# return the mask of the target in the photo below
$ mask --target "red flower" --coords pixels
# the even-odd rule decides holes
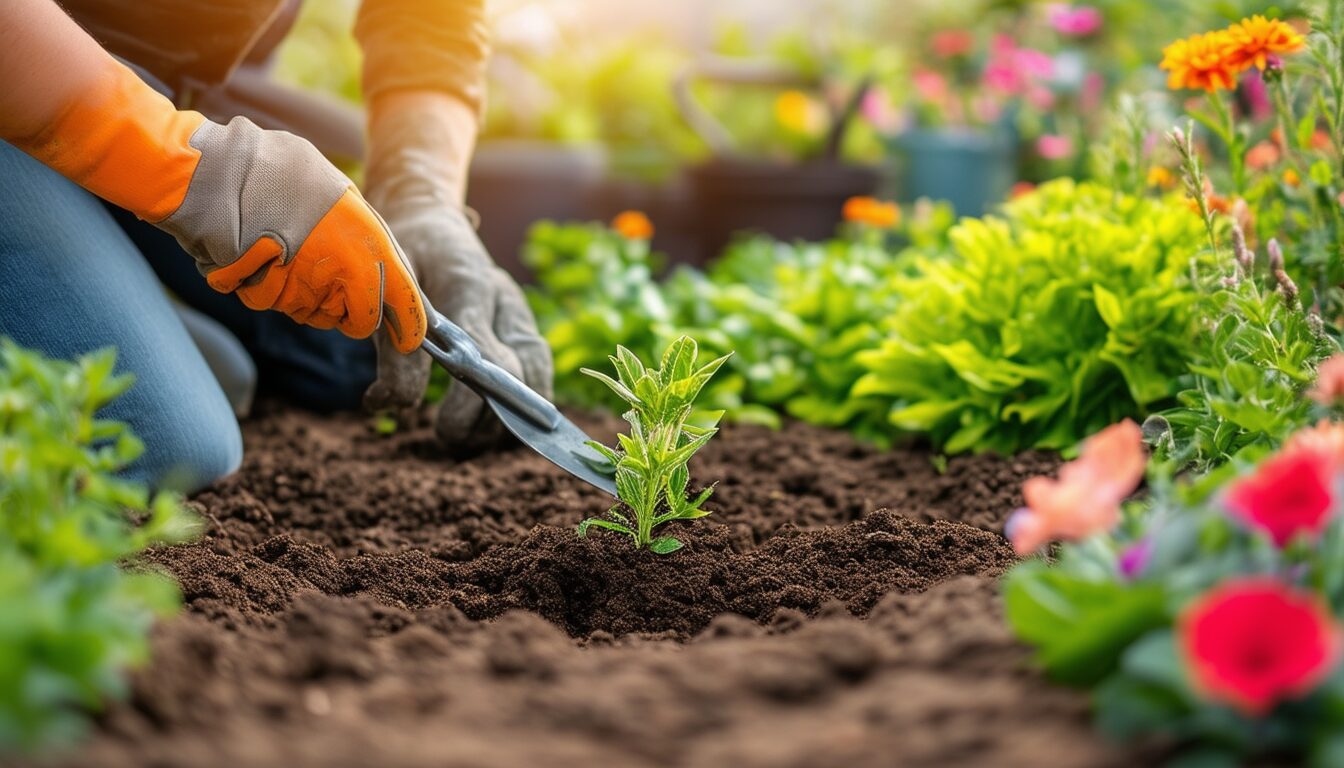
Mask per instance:
[[[1282,547],[1300,533],[1315,539],[1328,524],[1334,504],[1332,457],[1321,451],[1309,450],[1282,451],[1262,463],[1253,474],[1237,481],[1227,494],[1226,503],[1232,514],[1248,525],[1266,532],[1277,546]]]
[[[1315,595],[1298,590],[1269,577],[1252,577],[1226,582],[1200,597],[1183,611],[1178,620],[1178,642],[1186,659],[1195,685],[1208,699],[1233,705],[1249,716],[1263,715],[1280,701],[1308,694],[1334,666],[1340,651],[1340,631]]]

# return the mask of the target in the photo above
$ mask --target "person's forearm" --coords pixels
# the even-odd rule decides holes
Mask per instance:
[[[90,91],[102,75],[107,53],[51,0],[4,0],[0,5],[0,85],[0,138],[14,143],[33,141],[58,119],[62,112],[82,94]]]
[[[99,196],[154,223],[170,215],[181,203],[201,153],[187,141],[205,119],[198,112],[180,111],[99,46],[51,0],[5,0],[0,3],[0,137]]]
[[[377,208],[381,199],[411,195],[424,198],[427,203],[447,204],[457,207],[463,206],[468,170],[478,131],[478,116],[473,108],[449,93],[433,90],[398,90],[376,97],[369,107],[368,180],[366,194]]]

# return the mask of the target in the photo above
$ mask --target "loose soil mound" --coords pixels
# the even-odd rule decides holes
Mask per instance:
[[[926,452],[869,450],[844,435],[792,423],[781,432],[729,426],[692,468],[695,478],[722,479],[708,519],[675,531],[688,546],[667,557],[632,550],[629,540],[600,532],[579,540],[573,526],[609,501],[520,448],[458,463],[443,458],[425,430],[381,438],[355,417],[320,419],[281,409],[246,425],[248,456],[243,471],[196,497],[210,531],[199,543],[156,551],[151,559],[178,577],[190,610],[156,630],[154,663],[134,677],[131,699],[105,713],[91,743],[67,760],[78,765],[681,766],[1121,766],[1137,761],[1093,736],[1082,697],[1042,682],[1002,624],[995,579],[1014,559],[998,530],[1015,505],[1022,478],[1054,469],[1049,455],[953,458],[942,474]],[[586,421],[594,436],[610,436],[616,421]]]

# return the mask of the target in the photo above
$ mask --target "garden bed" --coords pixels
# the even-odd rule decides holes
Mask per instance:
[[[706,521],[678,527],[686,549],[665,557],[633,549],[627,537],[597,533],[580,540],[574,525],[610,501],[519,448],[455,464],[440,455],[427,428],[381,438],[356,417],[321,418],[275,409],[246,424],[247,459],[241,472],[195,497],[209,529],[204,540],[151,553],[181,584],[190,610],[155,630],[153,663],[135,676],[129,702],[111,705],[86,748],[65,758],[80,765],[233,765],[237,764],[651,766],[1132,765],[1137,756],[1118,752],[1092,733],[1084,696],[1045,684],[1001,620],[996,579],[1015,559],[1000,531],[1024,478],[1054,469],[1050,455],[952,458],[943,474],[924,451],[874,451],[839,433],[792,423],[781,432],[731,425],[692,464],[694,478],[722,478]],[[617,421],[585,420],[594,436],[609,437]]]

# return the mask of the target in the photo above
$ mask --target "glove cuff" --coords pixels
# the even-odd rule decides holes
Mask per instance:
[[[18,144],[21,149],[99,197],[124,208],[151,222],[158,222],[176,211],[183,202],[200,159],[200,151],[189,144],[191,137],[206,119],[195,111],[178,111],[169,100],[142,81],[134,72],[109,56],[99,77],[64,109],[48,128],[32,140]]]

